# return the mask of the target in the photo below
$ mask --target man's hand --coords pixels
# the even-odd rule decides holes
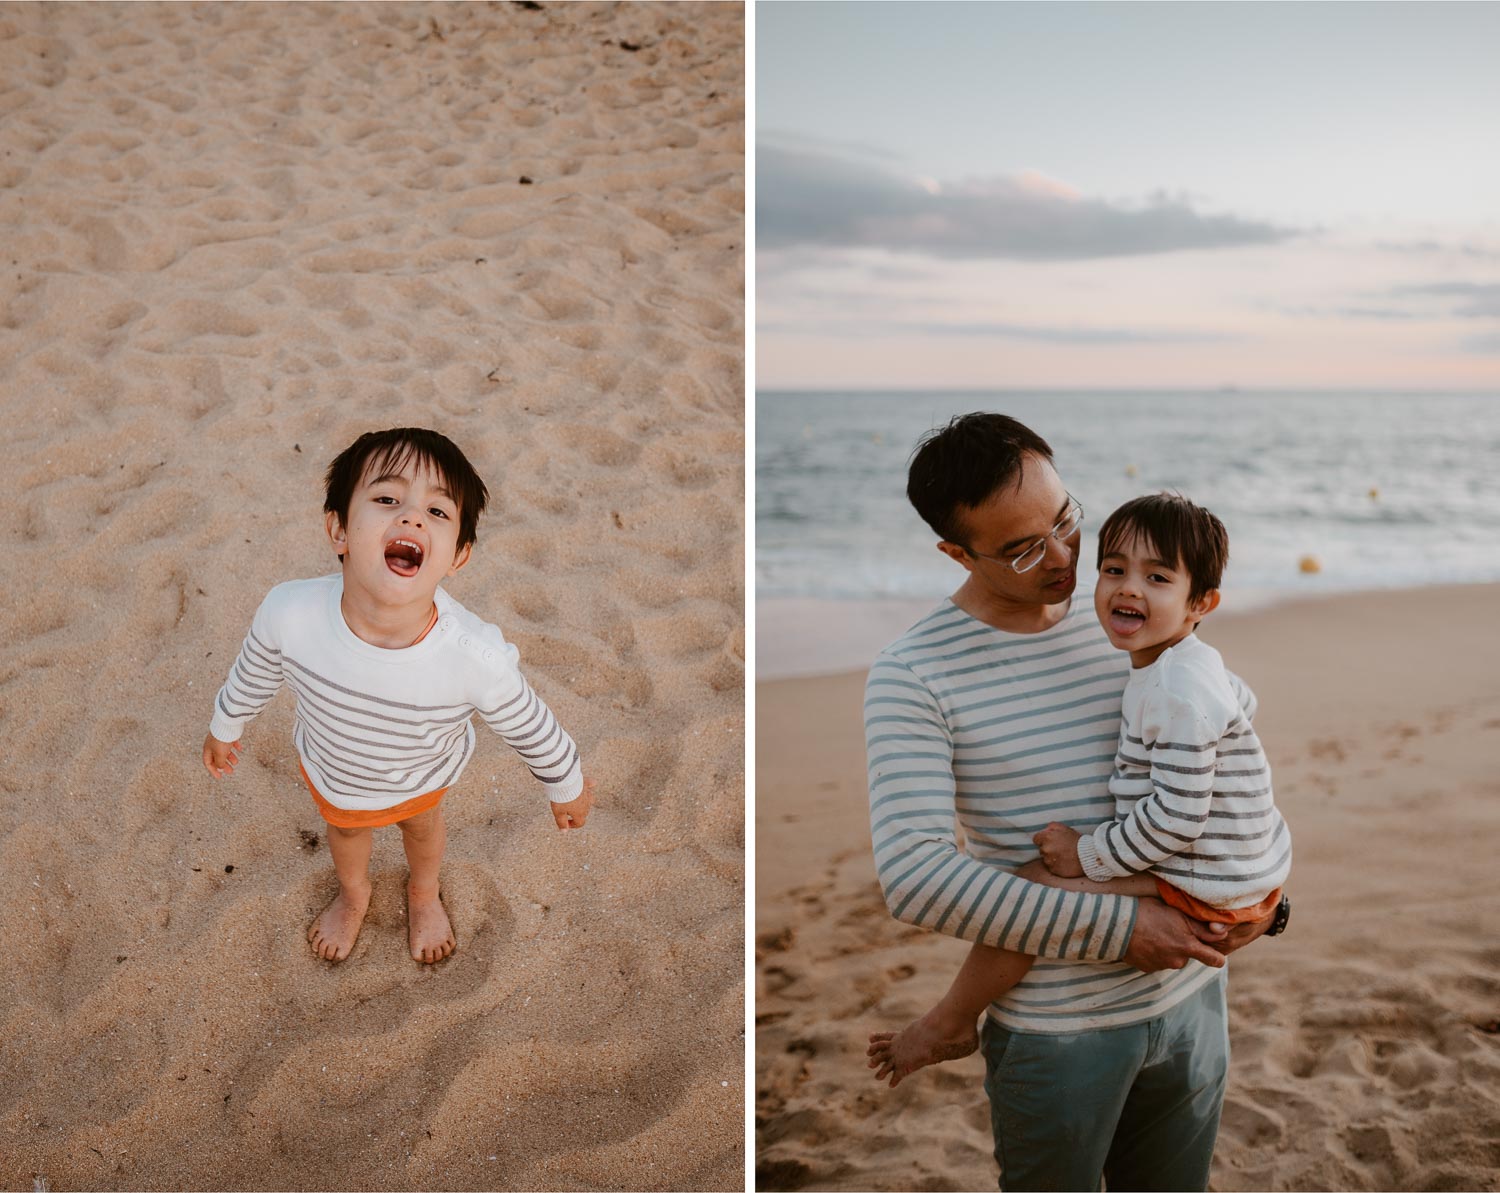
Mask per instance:
[[[1250,921],[1234,925],[1202,925],[1206,927],[1227,927],[1228,931],[1225,935],[1209,941],[1212,947],[1225,956],[1254,941],[1266,932],[1274,922],[1276,913],[1274,909],[1269,915],[1259,921]]]
[[[1084,877],[1084,872],[1078,857],[1077,845],[1081,834],[1070,827],[1054,822],[1033,836],[1033,842],[1039,847],[1043,861],[1050,872],[1061,877]]]
[[[1221,968],[1225,964],[1224,953],[1233,950],[1220,947],[1233,933],[1226,936],[1223,924],[1207,924],[1191,919],[1155,898],[1140,898],[1138,902],[1137,918],[1124,958],[1125,962],[1144,972],[1152,972],[1163,969],[1181,969],[1190,960],[1197,960],[1213,968]],[[1256,925],[1242,925],[1238,927],[1260,927]]]
[[[220,741],[211,735],[206,736],[203,751],[203,763],[213,777],[220,778],[232,773],[239,759],[238,751],[241,743],[237,741],[230,743]]]
[[[582,793],[572,801],[564,802],[552,802],[551,807],[558,829],[565,832],[572,828],[582,828],[592,808],[594,800],[593,792],[594,784],[591,779],[585,778]]]

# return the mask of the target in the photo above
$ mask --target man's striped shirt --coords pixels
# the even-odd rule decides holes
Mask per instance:
[[[994,629],[946,601],[878,656],[867,680],[865,706],[873,847],[878,876],[891,912],[903,922],[1039,957],[1026,978],[990,1008],[989,1015],[1012,1030],[1058,1033],[1122,1026],[1158,1016],[1211,980],[1215,971],[1194,961],[1181,970],[1145,974],[1122,962],[1138,907],[1134,899],[1062,891],[1016,878],[1012,871],[1039,855],[1031,836],[1054,820],[1084,831],[1115,817],[1108,785],[1119,739],[1122,695],[1129,671],[1129,655],[1110,646],[1087,601],[1077,601],[1057,625],[1039,634],[1013,634]],[[956,839],[955,818],[965,837],[962,849]]]
[[[330,803],[343,810],[378,811],[455,783],[476,746],[471,717],[476,713],[517,752],[554,802],[567,802],[582,793],[582,778],[576,746],[518,670],[518,652],[496,628],[468,611],[439,587],[434,594],[439,617],[430,634],[405,649],[383,649],[362,640],[349,629],[341,611],[342,575],[279,584],[261,603],[240,653],[217,699],[209,733],[220,741],[234,742],[285,682],[297,695],[294,741],[311,785]]]

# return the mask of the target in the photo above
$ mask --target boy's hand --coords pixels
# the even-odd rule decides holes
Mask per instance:
[[[206,737],[203,750],[203,763],[213,777],[220,778],[232,773],[239,759],[238,753],[240,742],[227,743],[219,741],[210,734]]]
[[[1054,822],[1033,837],[1033,841],[1040,849],[1043,862],[1052,873],[1061,877],[1084,877],[1084,872],[1078,857],[1077,844],[1081,834],[1067,826]]]
[[[594,784],[591,779],[585,778],[582,793],[572,801],[551,803],[551,807],[558,829],[565,832],[572,828],[582,828],[592,808],[594,800],[593,792]]]

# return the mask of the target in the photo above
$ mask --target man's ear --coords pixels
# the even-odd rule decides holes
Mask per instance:
[[[939,551],[961,565],[968,571],[972,573],[975,566],[975,559],[971,556],[966,548],[958,544],[944,540],[936,544]]]
[[[1220,602],[1221,596],[1219,589],[1211,589],[1199,597],[1191,606],[1191,611],[1194,617],[1200,619],[1217,608]]]
[[[325,515],[325,529],[336,552],[342,562],[347,550],[347,535],[336,511],[327,511]]]
[[[450,576],[454,575],[468,563],[472,554],[472,544],[467,544],[457,552],[453,563],[446,574]]]

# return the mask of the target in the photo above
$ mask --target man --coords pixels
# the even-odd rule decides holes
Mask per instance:
[[[1102,1174],[1111,1189],[1205,1189],[1229,1063],[1223,956],[1267,931],[1278,916],[1228,930],[1192,921],[1158,900],[1076,893],[1029,883],[1012,872],[1037,855],[1031,837],[1051,820],[1096,824],[1115,815],[1108,788],[1130,656],[1111,647],[1087,601],[1073,602],[1082,514],[1052,465],[1051,447],[1022,424],[1000,415],[972,413],[924,440],[910,466],[908,496],[940,538],[939,549],[969,572],[958,592],[879,655],[867,682],[865,707],[874,860],[889,907],[904,922],[1039,957],[1027,977],[989,1011],[982,1038],[1001,1186],[1006,1189],[1098,1189]],[[954,836],[955,815],[967,843],[961,851]]]

